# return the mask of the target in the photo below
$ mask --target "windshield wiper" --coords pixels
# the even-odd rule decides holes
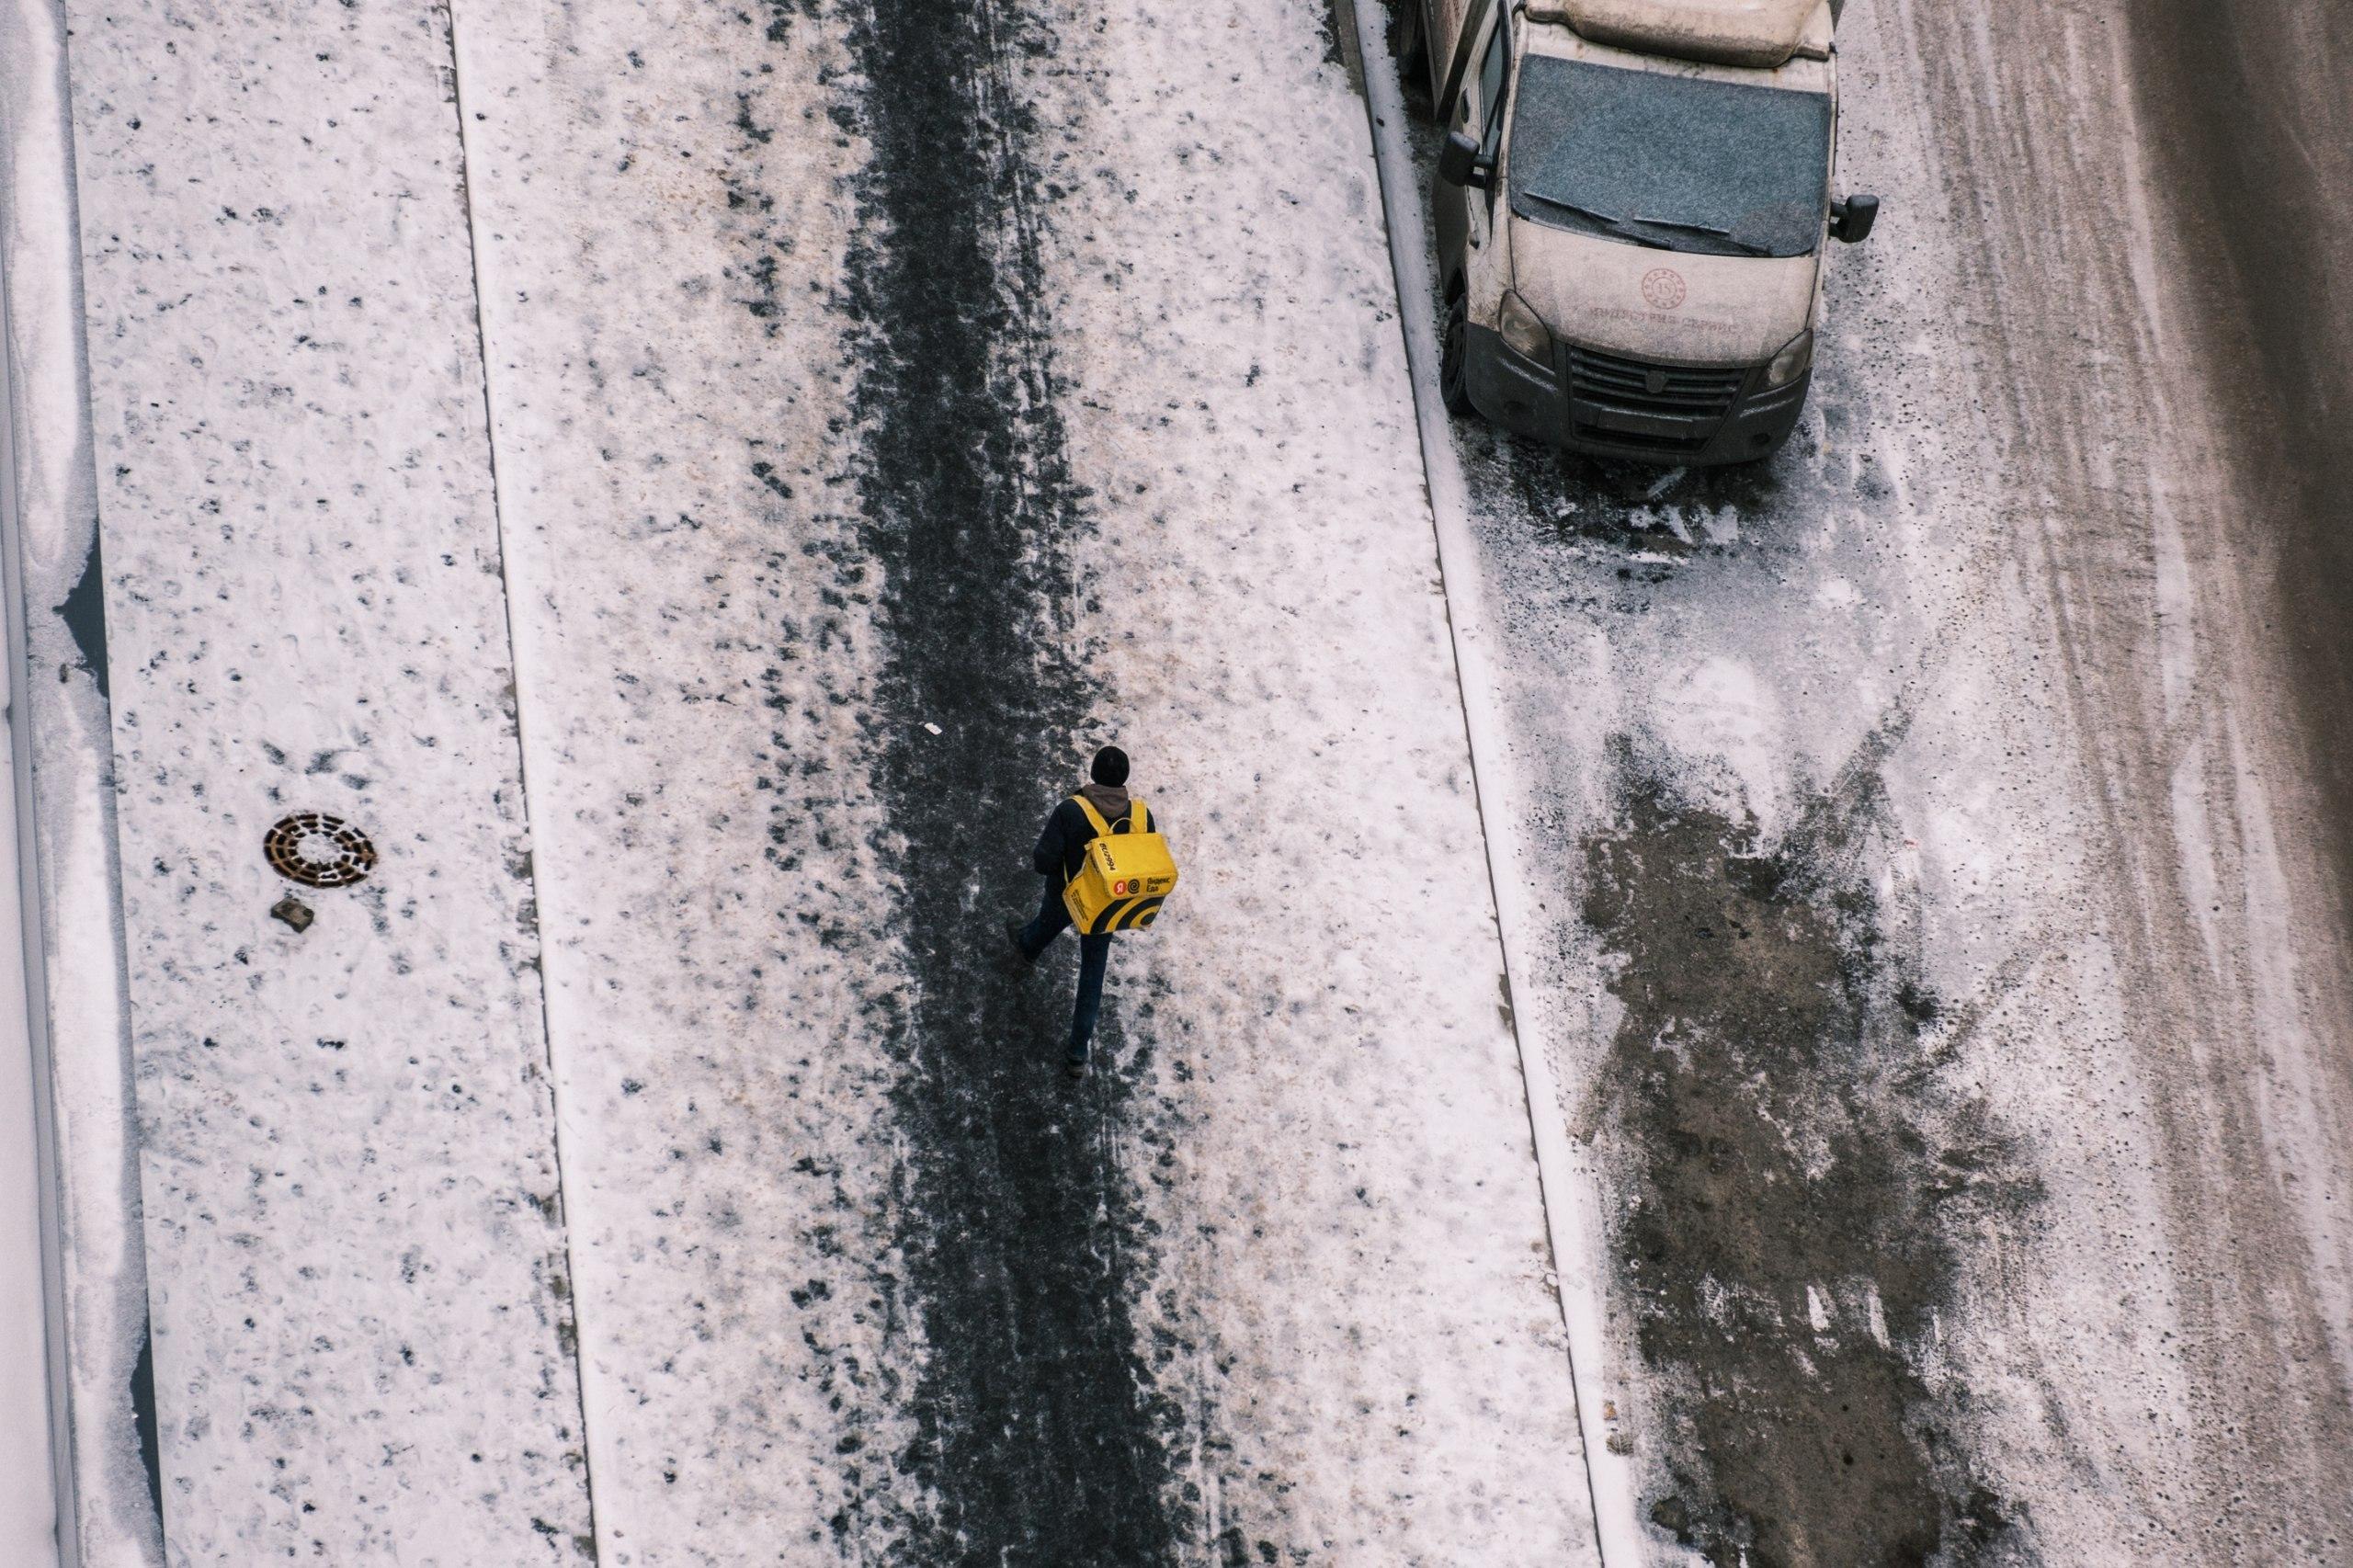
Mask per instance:
[[[1623,221],[1596,210],[1533,190],[1524,190],[1518,193],[1528,199],[1583,218],[1649,248],[1670,248],[1661,243],[1626,231]]]
[[[1620,220],[1598,210],[1532,190],[1525,190],[1519,193],[1529,199],[1614,229],[1619,225]]]
[[[1751,256],[1770,256],[1770,249],[1738,237],[1727,229],[1688,222],[1638,216],[1631,222],[1683,232],[1700,234],[1721,239]]]

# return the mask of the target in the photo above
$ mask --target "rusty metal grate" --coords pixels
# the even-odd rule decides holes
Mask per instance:
[[[377,850],[364,833],[338,818],[313,812],[302,812],[279,820],[267,834],[264,848],[272,869],[290,880],[310,887],[333,888],[347,886],[364,879],[377,863]]]

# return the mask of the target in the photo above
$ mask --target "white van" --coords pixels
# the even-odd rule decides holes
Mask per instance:
[[[1790,435],[1808,392],[1826,239],[1861,241],[1876,221],[1876,197],[1831,199],[1837,96],[1830,0],[1415,0],[1420,33],[1407,57],[1426,62],[1436,112],[1448,131],[1434,197],[1444,309],[1441,376],[1446,405],[1575,451],[1668,464],[1720,464],[1766,459]]]

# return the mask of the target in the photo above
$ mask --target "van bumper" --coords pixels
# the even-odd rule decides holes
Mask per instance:
[[[1552,365],[1539,364],[1506,347],[1495,330],[1472,324],[1467,331],[1468,390],[1474,407],[1504,428],[1582,454],[1668,465],[1710,466],[1762,460],[1784,444],[1796,424],[1810,391],[1811,369],[1783,387],[1766,388],[1764,366],[1700,369],[1648,365],[1555,342]],[[1664,392],[1652,394],[1643,376],[1654,369],[1668,380]]]

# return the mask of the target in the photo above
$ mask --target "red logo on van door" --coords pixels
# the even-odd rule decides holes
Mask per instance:
[[[1671,268],[1660,267],[1649,271],[1641,281],[1641,292],[1646,302],[1655,309],[1665,311],[1677,309],[1686,299],[1688,290],[1685,281],[1679,274]]]

